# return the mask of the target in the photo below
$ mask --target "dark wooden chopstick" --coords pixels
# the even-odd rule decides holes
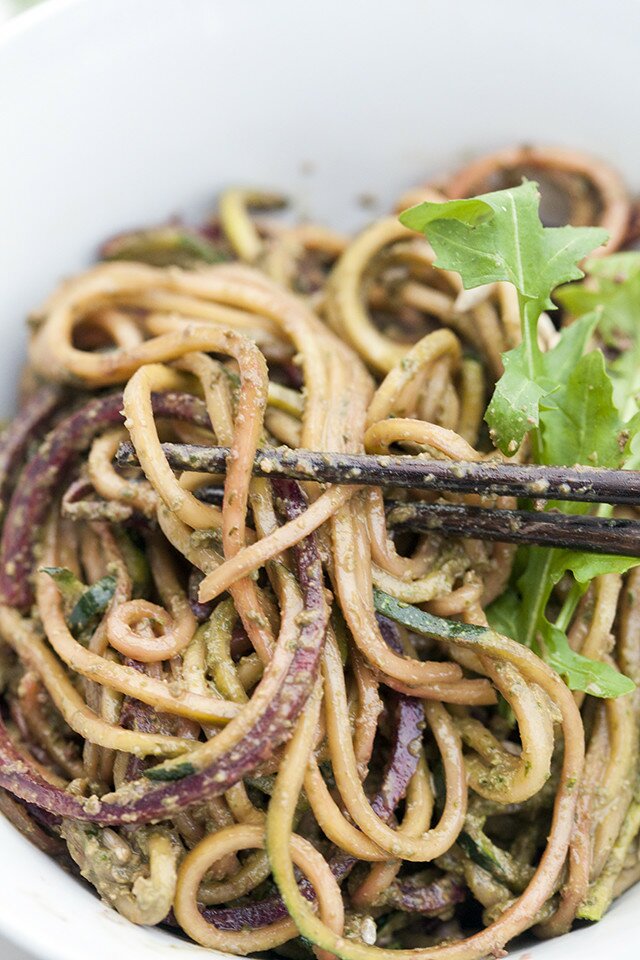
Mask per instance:
[[[640,558],[640,522],[624,519],[615,519],[520,510],[502,510],[454,504],[431,504],[415,503],[388,503],[387,523],[395,530],[408,530],[413,532],[438,531],[451,536],[523,544],[533,544],[598,553],[608,553]]]
[[[457,462],[427,459],[421,456],[383,456],[325,453],[284,447],[260,449],[255,457],[253,473],[259,477],[283,476],[299,480],[332,483],[399,487],[438,492],[476,493],[485,496],[513,496],[518,498],[634,505],[640,505],[640,472],[582,467],[555,467],[487,462]],[[169,463],[174,469],[221,474],[225,472],[229,448],[169,443],[161,445]],[[122,443],[118,451],[117,462],[121,465],[137,465],[138,461],[132,443]]]
[[[580,467],[572,468],[496,463],[465,463],[427,459],[420,456],[380,456],[325,453],[284,448],[261,448],[255,457],[253,474],[264,477],[283,476],[303,481],[381,486],[437,492],[471,493],[486,496],[514,496],[518,498],[634,505],[640,505],[640,472]],[[387,522],[395,530],[436,531],[465,538],[547,546],[638,557],[640,553],[640,521],[571,515],[556,512],[496,509],[457,504],[414,502],[392,502],[387,504]],[[224,474],[230,448],[166,443],[161,446],[169,464],[179,470]],[[123,443],[118,450],[117,461],[122,467],[139,465],[132,443]],[[217,500],[220,492],[211,488]]]

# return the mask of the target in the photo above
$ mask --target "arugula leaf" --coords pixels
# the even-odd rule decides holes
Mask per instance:
[[[606,370],[604,357],[601,351],[595,350],[581,358],[567,380],[547,395],[541,403],[540,423],[545,463],[556,465],[572,465],[577,463],[605,467],[619,467],[624,462],[630,436],[638,431],[640,421],[636,418],[625,425],[613,400],[613,387]]]
[[[493,209],[486,197],[480,196],[472,198],[437,202],[425,201],[402,212],[399,216],[400,221],[410,229],[426,233],[430,224],[437,220],[454,220],[474,226],[492,219]]]
[[[567,571],[572,571],[577,585],[574,595],[574,602],[578,600],[593,577],[608,573],[623,573],[640,563],[640,559],[616,556],[587,554],[575,551],[528,548],[526,568],[520,576],[487,610],[488,621],[494,629],[530,647],[561,675],[571,690],[580,690],[597,697],[614,698],[632,691],[636,687],[633,682],[610,665],[584,656],[570,647],[565,630],[550,622],[544,613],[553,587]]]
[[[521,598],[515,589],[507,589],[487,608],[486,613],[490,626],[498,632],[522,643],[520,636],[521,632],[520,625]]]
[[[458,272],[466,289],[497,281],[510,281],[517,289],[523,326],[523,344],[504,356],[505,374],[498,384],[485,418],[496,443],[504,453],[514,454],[528,431],[538,426],[539,403],[545,392],[543,355],[537,344],[537,325],[542,310],[556,308],[550,296],[557,286],[584,276],[578,263],[592,250],[607,240],[606,232],[598,228],[586,227],[544,228],[539,217],[539,193],[536,183],[526,181],[520,186],[465,200],[455,200],[444,203],[425,202],[403,212],[399,218],[405,226],[424,232],[437,255],[435,266]]]
[[[572,283],[556,291],[554,298],[574,316],[578,317],[598,307],[603,312],[605,326],[618,324],[622,329],[631,332],[638,313],[638,294],[640,279],[640,252],[628,251],[601,258],[588,259],[584,265],[584,271],[590,279],[588,283]]]
[[[585,271],[588,275],[607,278],[621,282],[628,280],[640,274],[640,252],[631,250],[614,253],[607,256],[589,259],[585,265]]]
[[[623,351],[616,360],[609,364],[609,370],[612,380],[614,401],[619,409],[628,415],[632,415],[640,409],[640,344],[634,342],[634,347]]]
[[[503,630],[505,634],[529,647],[534,647],[540,617],[543,616],[554,584],[560,579],[564,571],[560,565],[554,569],[554,562],[559,552],[537,546],[519,549],[516,558],[518,572],[513,571],[510,583],[506,591],[489,606],[486,612],[490,623]]]
[[[437,255],[436,266],[459,273],[466,289],[501,280],[511,281],[523,298],[541,303],[541,309],[554,307],[549,295],[559,284],[584,276],[577,265],[588,253],[605,242],[608,234],[602,229],[590,227],[544,228],[538,216],[539,194],[537,184],[526,180],[521,186],[486,194],[467,200],[455,200],[443,203],[425,202],[403,212],[399,220],[407,227],[425,233]]]
[[[558,342],[553,349],[542,354],[543,379],[548,393],[565,380],[583,355],[597,325],[601,318],[600,310],[596,309],[586,314],[569,326],[561,330]]]
[[[541,401],[555,390],[569,375],[580,359],[600,316],[596,312],[588,314],[561,332],[559,343],[550,351],[542,354],[540,358],[540,372],[535,380],[529,376],[523,344],[503,355],[505,372],[496,385],[494,393],[485,415],[493,441],[507,455],[513,454],[528,431],[539,426]]]
[[[497,384],[492,398],[485,414],[485,419],[490,428],[490,435],[498,447],[507,455],[513,454],[518,448],[525,434],[539,423],[539,403],[546,393],[544,387],[529,376],[523,343],[503,356],[505,372]]]
[[[539,633],[543,646],[544,658],[566,682],[570,689],[583,691],[593,696],[604,698],[615,698],[635,691],[634,682],[607,663],[593,660],[578,653],[571,648],[565,633],[543,617],[539,626]]]
[[[586,584],[596,577],[605,574],[612,573],[623,574],[634,567],[640,565],[640,558],[634,558],[626,556],[603,554],[594,554],[575,551],[558,551],[561,555],[560,562],[564,571],[571,571],[576,581],[581,584]]]
[[[607,239],[604,231],[591,228],[543,228],[538,215],[539,195],[535,184],[524,182],[520,187],[442,204],[425,203],[404,212],[399,219],[407,226],[424,232],[437,254],[435,265],[459,273],[466,289],[504,279],[517,288],[522,325],[522,344],[503,356],[505,371],[497,385],[485,416],[494,442],[506,454],[513,454],[529,431],[536,462],[558,465],[586,464],[617,468],[640,459],[640,417],[630,397],[633,388],[640,393],[640,337],[636,336],[640,298],[640,254],[623,254],[589,263],[590,285],[565,286],[556,298],[580,319],[564,329],[554,350],[543,353],[538,346],[537,329],[541,311],[555,306],[550,297],[556,287],[583,276],[579,261]],[[492,626],[540,653],[562,675],[571,688],[585,691],[595,696],[614,697],[634,690],[634,684],[606,663],[592,661],[571,649],[565,631],[591,578],[610,572],[622,573],[639,562],[633,559],[531,547],[519,549],[510,586],[486,611]],[[632,340],[635,350],[621,353],[609,375],[602,351],[585,352],[596,327],[605,344],[619,349]],[[569,573],[573,580],[555,624],[546,616],[553,585]],[[588,505],[570,504],[567,509],[575,513],[586,512]],[[417,614],[404,612],[402,622],[416,619]]]
[[[613,384],[614,401],[620,410],[629,417],[639,409],[640,387],[640,338],[637,334],[640,317],[640,252],[625,252],[601,259],[588,261],[585,268],[589,276],[589,285],[573,284],[557,291],[555,296],[559,303],[573,315],[578,317],[597,306],[601,313],[598,331],[605,345],[617,352],[618,356],[607,365]]]

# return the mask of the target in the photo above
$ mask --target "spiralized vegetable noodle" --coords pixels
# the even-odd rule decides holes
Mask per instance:
[[[543,938],[568,931],[577,916],[596,920],[620,892],[640,878],[638,784],[639,695],[606,696],[570,687],[538,652],[490,627],[487,615],[520,568],[514,546],[424,532],[399,534],[386,522],[387,501],[439,498],[424,492],[251,476],[258,449],[281,446],[331,453],[417,454],[464,463],[499,457],[482,422],[485,409],[503,369],[502,355],[521,341],[517,296],[503,280],[467,293],[457,273],[438,270],[430,243],[388,215],[352,238],[313,224],[285,226],[273,216],[283,198],[235,188],[222,196],[216,216],[204,228],[158,227],[114,238],[105,245],[103,261],[61,285],[35,316],[17,416],[0,440],[0,490],[3,506],[0,569],[1,811],[47,853],[73,864],[105,901],[134,923],[178,927],[197,944],[241,955],[275,949],[283,957],[358,960],[471,960],[493,954],[526,929]],[[502,152],[404,198],[399,205],[481,193],[539,169],[565,197],[562,212],[581,224],[604,224],[613,234],[607,253],[630,242],[631,205],[620,179],[606,166],[568,151]],[[573,652],[639,681],[639,569],[592,577],[563,624]],[[165,442],[230,447],[225,475],[175,470],[162,447]],[[514,499],[448,494],[445,500],[514,508]],[[130,439],[140,468],[118,465],[117,448]],[[538,329],[543,350],[557,343],[557,329],[546,317]],[[554,585],[548,604],[566,610],[567,577]]]

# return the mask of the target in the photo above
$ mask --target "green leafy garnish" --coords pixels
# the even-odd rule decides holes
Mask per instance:
[[[515,453],[527,431],[538,425],[538,404],[545,394],[543,354],[537,343],[538,320],[543,310],[555,308],[550,294],[560,285],[583,276],[579,263],[591,251],[606,242],[607,234],[601,228],[583,227],[544,228],[539,217],[539,193],[536,183],[524,182],[521,186],[484,195],[468,200],[456,200],[443,203],[422,203],[402,213],[399,220],[406,226],[425,233],[437,256],[435,266],[459,273],[466,289],[498,281],[510,281],[517,290],[523,329],[523,345],[505,355],[505,377],[499,382],[494,399],[485,417],[497,444],[506,454]]]
[[[624,573],[640,561],[627,557],[530,547],[518,550],[517,572],[506,591],[487,611],[490,622],[497,629],[533,648],[561,675],[572,689],[584,691],[594,696],[615,697],[633,690],[634,684],[608,664],[596,662],[572,650],[565,633],[578,602],[591,580],[606,573]],[[538,462],[551,465],[585,465],[618,468],[629,463],[633,439],[640,432],[640,414],[625,422],[614,400],[614,388],[601,350],[583,353],[601,317],[601,311],[592,311],[564,330],[557,347],[542,355],[540,383],[546,390],[539,403],[538,420],[534,448]],[[547,620],[546,611],[553,587],[567,572],[573,575],[573,586],[556,623]],[[589,510],[588,504],[562,504],[566,512],[580,513]]]
[[[108,575],[103,577],[87,588],[75,604],[68,617],[68,625],[74,633],[80,633],[87,629],[98,620],[106,610],[115,593],[116,583],[115,577]]]
[[[568,550],[556,552],[560,555],[560,563],[565,570],[571,571],[576,581],[581,584],[587,584],[595,577],[606,574],[623,574],[640,562],[639,560],[625,556],[605,554],[594,554]]]
[[[566,380],[557,384],[541,403],[542,461],[547,464],[562,465],[581,464],[604,467],[622,467],[629,450],[629,439],[638,432],[640,420],[637,416],[625,424],[613,399],[613,385],[605,367],[605,359],[601,351],[595,350],[582,357]]]
[[[544,386],[529,377],[524,344],[520,345],[503,356],[504,374],[498,382],[484,419],[492,426],[492,434],[505,454],[511,454],[516,452],[525,434],[533,428],[539,425],[539,403],[546,393]]]
[[[586,262],[585,268],[589,283],[572,284],[557,291],[555,297],[564,308],[577,318],[597,307],[601,314],[598,326],[598,332],[605,346],[615,355],[608,365],[608,371],[612,379],[614,401],[621,413],[628,417],[638,412],[640,396],[640,338],[637,333],[640,319],[640,252],[626,252]]]
[[[613,698],[633,692],[636,686],[631,679],[620,673],[607,663],[594,661],[572,650],[570,646],[565,632],[542,617],[539,626],[539,634],[542,644],[544,660],[560,674],[571,689],[583,691],[593,696],[604,698]]]
[[[521,573],[513,577],[510,586],[487,610],[488,619],[493,628],[531,647],[563,677],[571,689],[584,691],[592,695],[610,698],[631,692],[635,687],[632,681],[607,664],[592,660],[572,650],[566,635],[566,629],[577,604],[593,578],[608,573],[623,573],[640,563],[636,558],[532,547],[519,551],[519,561],[525,565]],[[546,618],[546,610],[553,588],[567,572],[572,574],[574,583],[554,624]]]
[[[108,607],[114,595],[116,587],[116,577],[109,575],[103,577],[90,586],[85,585],[69,569],[60,567],[42,567],[41,571],[47,573],[56,583],[63,599],[66,621],[71,631],[76,638],[83,641],[87,639]]]
[[[171,782],[180,780],[195,773],[196,769],[192,763],[188,762],[182,762],[165,769],[161,767],[153,767],[145,771],[143,775],[148,779],[155,781]]]
[[[631,692],[635,687],[634,683],[608,664],[593,660],[573,651],[569,644],[566,631],[578,603],[593,578],[609,573],[622,574],[640,563],[639,559],[621,556],[585,553],[576,551],[530,547],[519,550],[517,568],[523,568],[513,575],[509,587],[487,610],[488,619],[494,629],[532,648],[563,677],[571,689],[584,691],[594,696],[612,698]],[[568,573],[572,575],[573,583],[554,624],[547,619],[546,611],[554,586]]]
[[[636,395],[640,393],[640,338],[637,334],[640,297],[640,254],[621,254],[587,263],[588,283],[566,285],[554,295],[578,320],[562,329],[556,347],[546,353],[538,346],[537,325],[542,311],[555,308],[552,296],[557,287],[584,276],[579,261],[607,239],[603,230],[592,228],[544,228],[538,216],[539,195],[535,184],[524,182],[521,186],[468,200],[421,204],[403,213],[399,219],[407,226],[424,232],[437,254],[435,265],[459,273],[466,288],[501,280],[511,282],[517,290],[522,326],[522,344],[503,355],[505,372],[497,384],[485,416],[494,442],[507,455],[515,453],[525,436],[530,434],[533,459],[540,464],[622,467],[640,462],[640,417]],[[607,663],[596,662],[571,649],[566,632],[581,597],[594,577],[609,573],[623,573],[640,562],[626,557],[585,554],[577,552],[531,547],[519,548],[509,588],[487,610],[492,627],[532,648],[560,673],[571,688],[601,697],[616,697],[634,690],[634,683]],[[547,618],[553,587],[565,576],[570,587],[554,622]],[[608,365],[602,350],[588,350],[596,330],[604,345],[618,353]],[[563,507],[565,512],[585,513],[589,504],[550,504],[546,507]]]
[[[541,415],[544,420],[545,399],[553,405],[557,400],[555,394],[579,364],[586,346],[598,320],[598,315],[592,312],[563,332],[556,346],[549,352],[540,354],[536,379],[530,378],[524,343],[503,355],[505,372],[497,384],[486,414],[487,423],[504,425],[502,434],[492,433],[499,444],[501,435],[508,443],[503,452],[510,454],[515,452],[525,434],[540,425]]]
[[[606,230],[590,227],[544,228],[538,214],[540,198],[537,184],[525,181],[521,186],[491,193],[467,200],[454,200],[444,203],[424,202],[402,213],[399,218],[405,226],[426,234],[437,256],[435,266],[458,272],[466,289],[501,280],[510,281],[524,300],[537,302],[541,309],[552,307],[551,293],[559,284],[584,276],[577,265],[587,254],[607,240]]]

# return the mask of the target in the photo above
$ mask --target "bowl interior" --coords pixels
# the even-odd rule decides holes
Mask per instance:
[[[637,59],[640,7],[636,0],[613,0],[605,7],[597,0],[539,0],[534,4],[489,0],[430,0],[324,0],[321,6],[286,0],[273,4],[252,0],[54,0],[3,27],[0,37],[0,298],[3,322],[0,416],[10,413],[25,342],[24,318],[63,277],[90,262],[99,241],[119,230],[156,221],[172,214],[203,215],[222,186],[239,183],[281,189],[290,195],[299,214],[349,229],[386,210],[401,190],[480,152],[517,141],[565,144],[600,154],[618,166],[636,189],[640,186],[640,125],[634,122],[640,87]],[[0,841],[8,869],[0,871],[1,930],[38,956],[50,960],[111,960],[116,944],[138,958],[203,954],[200,949],[163,934],[129,925],[33,849],[0,818]],[[624,897],[599,926],[513,953],[534,960],[568,958],[615,946],[619,960],[637,955],[631,936],[640,899],[640,889]]]

